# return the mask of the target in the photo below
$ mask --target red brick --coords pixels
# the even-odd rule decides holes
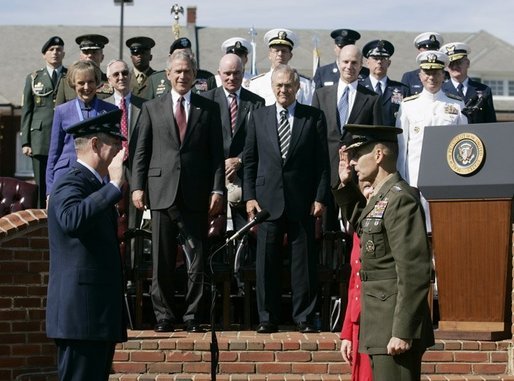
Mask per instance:
[[[182,372],[182,364],[176,363],[155,363],[151,364],[148,364],[147,371],[149,373],[178,373]]]
[[[0,368],[16,368],[27,365],[26,360],[26,358],[22,357],[11,357],[7,358],[0,358]]]
[[[277,351],[282,350],[282,343],[278,341],[265,341],[264,344],[264,350],[266,350]]]
[[[113,360],[114,362],[121,361],[129,361],[130,357],[130,352],[127,351],[117,350],[116,349]]]
[[[281,362],[307,362],[312,360],[311,352],[299,351],[292,351],[290,352],[277,352],[276,355],[276,361]]]
[[[479,350],[479,343],[475,341],[463,341],[462,344],[462,350]]]
[[[460,350],[462,346],[460,342],[454,341],[447,341],[445,342],[444,343],[444,350]]]
[[[275,363],[257,363],[256,365],[256,369],[257,373],[272,374],[277,374],[290,373],[291,371],[291,364]]]
[[[312,361],[315,362],[340,362],[344,361],[341,352],[339,351],[333,350],[335,351],[330,351],[312,352]]]
[[[202,360],[202,356],[200,352],[186,352],[172,351],[174,352],[169,352],[167,355],[166,361],[177,362],[199,362]]]
[[[436,364],[437,363],[422,363],[421,369],[421,373],[424,374],[435,374]]]
[[[177,350],[193,350],[194,348],[194,340],[181,340],[177,341]]]
[[[255,366],[257,366],[253,363],[245,363],[242,362],[238,363],[220,363],[219,367],[220,373],[231,374],[243,374],[254,373],[255,371]]]
[[[48,367],[55,366],[56,360],[56,356],[31,356],[28,360],[30,365],[34,367]]]
[[[248,340],[247,343],[247,350],[252,351],[264,350],[264,343],[261,341],[252,340]]]
[[[235,352],[221,351],[219,354],[219,362],[232,362],[239,361],[239,353],[241,352]],[[203,361],[211,361],[211,356],[210,352],[205,352],[203,356]]]
[[[491,361],[494,362],[505,362],[505,364],[508,360],[508,356],[507,352],[494,352],[492,353],[491,354]]]
[[[436,372],[440,374],[470,374],[472,369],[471,364],[455,363],[446,363],[444,364],[437,364],[436,367]]]
[[[4,344],[15,344],[26,343],[26,335],[17,333],[5,333],[0,336],[0,341]]]
[[[159,351],[139,351],[131,353],[130,357],[130,361],[139,362],[161,362],[165,361],[165,355],[163,352]]]
[[[32,261],[30,262],[29,263],[29,272],[34,272],[38,273],[47,272],[49,271],[49,265],[48,261]]]
[[[351,366],[345,363],[328,363],[328,374],[350,374],[351,372]]]
[[[484,352],[455,352],[454,355],[455,362],[487,362],[489,359],[488,353]]]
[[[42,238],[32,238],[31,241],[30,247],[34,249],[44,249],[48,250],[49,248],[49,243],[48,239]]]
[[[318,349],[321,350],[336,350],[337,346],[336,341],[332,340],[318,340]]]
[[[282,345],[283,350],[299,350],[300,348],[300,342],[298,341],[284,341]]]
[[[29,270],[29,266],[28,262],[18,261],[2,261],[4,262],[0,262],[0,272],[5,273],[27,273]]]
[[[183,371],[187,373],[210,373],[211,369],[211,364],[209,363],[202,363],[199,362],[195,363],[184,363],[183,366]]]
[[[505,364],[474,364],[472,365],[473,373],[476,374],[484,374],[482,375],[491,374],[503,374],[507,372],[507,365]]]
[[[123,362],[116,362],[118,363],[113,363],[112,367],[113,369],[116,373],[145,373],[147,369],[147,367],[145,363]]]
[[[274,353],[270,351],[264,351],[260,352],[240,352],[239,357],[239,361],[244,362],[271,362],[275,361],[275,353]]]
[[[478,349],[482,351],[492,351],[497,350],[497,346],[495,342],[478,342]]]
[[[43,353],[41,350],[41,345],[37,344],[23,344],[21,345],[12,345],[12,356],[22,356],[39,355]]]
[[[159,348],[159,343],[155,341],[151,340],[146,340],[141,342],[141,349],[144,350],[158,350]]]
[[[28,321],[26,322],[13,322],[12,325],[12,332],[40,332],[41,330],[41,321]]]
[[[0,295],[5,296],[16,297],[20,297],[27,296],[28,294],[28,288],[25,286],[0,286]]]
[[[16,274],[16,282],[19,284],[29,285],[30,284],[42,284],[42,278],[41,274],[37,273],[36,274],[26,273]]]
[[[18,297],[13,300],[13,308],[40,308],[42,305],[41,298],[31,297]]]
[[[9,356],[11,354],[11,350],[12,346],[10,345],[0,345],[0,356]]]
[[[448,351],[442,352],[444,351],[427,351],[423,356],[422,360],[428,362],[449,362],[453,361],[453,353],[455,352]]]
[[[315,351],[319,348],[317,348],[317,343],[314,341],[302,341],[300,347],[302,350],[311,351]]]
[[[292,373],[297,373],[310,374],[308,373],[317,374],[322,374],[327,373],[328,369],[328,364],[312,363],[293,363],[292,366]]]
[[[16,277],[12,274],[10,274],[0,273],[0,285],[11,285],[15,283],[14,278]]]

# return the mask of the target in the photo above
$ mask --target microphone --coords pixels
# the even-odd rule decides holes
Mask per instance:
[[[270,213],[266,210],[263,209],[257,213],[254,218],[229,238],[227,239],[227,243],[237,239],[242,236],[246,234],[252,227],[262,222],[267,219],[270,215]]]

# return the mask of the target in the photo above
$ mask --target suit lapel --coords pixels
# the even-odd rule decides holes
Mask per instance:
[[[174,108],[172,97],[170,92],[168,92],[159,98],[158,106],[160,110],[159,114],[161,119],[166,127],[169,137],[171,141],[175,142],[177,151],[180,149],[180,140],[178,134],[178,130],[176,125],[173,110],[173,106]]]
[[[214,99],[220,106],[220,115],[222,123],[222,127],[224,131],[224,135],[230,137],[232,136],[230,118],[227,100],[224,92],[222,87],[218,87],[215,91],[215,95]]]
[[[234,135],[236,135],[243,123],[248,114],[251,109],[252,105],[248,96],[248,91],[243,88],[241,88],[239,103],[238,108],[238,112],[236,121],[236,125],[234,133]]]
[[[277,129],[277,125],[276,112],[277,114],[276,104],[269,107],[267,112],[266,119],[264,124],[266,129],[266,133],[269,138],[274,150],[280,159],[281,157]]]
[[[183,145],[186,143],[189,137],[193,132],[197,125],[201,114],[202,114],[202,110],[198,105],[198,98],[196,98],[201,96],[194,93],[191,93],[191,102],[190,106],[188,122],[187,123],[187,127],[184,139]]]
[[[357,85],[357,90],[353,106],[350,115],[348,119],[348,123],[354,123],[354,122],[358,117],[365,104],[367,103],[368,99],[368,97],[360,92],[359,90],[359,86],[361,85]]]
[[[304,109],[301,104],[297,103],[295,110],[295,114],[293,120],[294,118],[291,134],[291,138],[287,156],[286,157],[286,163],[292,155],[297,145],[301,135],[306,122],[306,118],[305,116]]]

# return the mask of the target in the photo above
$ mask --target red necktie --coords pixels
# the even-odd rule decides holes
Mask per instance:
[[[179,132],[179,135],[181,144],[183,143],[186,131],[187,125],[184,104],[183,105],[184,98],[180,97],[177,102],[177,103],[175,111],[175,118]]]
[[[233,136],[236,126],[237,113],[238,109],[237,98],[236,94],[232,93],[228,96],[231,98],[230,107],[231,126],[232,132]]]
[[[120,102],[119,107],[122,111],[121,124],[120,122],[121,132],[127,139],[127,140],[122,141],[122,145],[124,149],[125,147],[124,162],[128,157],[128,114],[127,110],[126,101],[124,97],[123,96]]]

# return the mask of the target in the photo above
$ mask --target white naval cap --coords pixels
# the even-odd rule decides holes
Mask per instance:
[[[221,50],[223,54],[232,53],[238,54],[239,53],[243,53],[247,54],[251,52],[251,46],[250,42],[246,39],[239,37],[233,37],[224,41],[221,45]]]
[[[447,55],[450,62],[458,60],[468,56],[471,52],[471,49],[469,45],[461,42],[452,42],[444,45],[440,48],[440,51]]]
[[[270,47],[274,45],[284,45],[289,46],[292,50],[295,45],[298,46],[298,39],[295,33],[288,29],[282,28],[278,28],[268,31],[264,36],[264,42]]]
[[[436,69],[444,69],[446,65],[447,65],[449,61],[448,57],[445,53],[435,50],[428,50],[426,51],[420,52],[416,58],[417,63],[421,69],[429,70]]]
[[[414,45],[417,49],[424,48],[430,50],[435,50],[439,49],[444,42],[443,37],[439,33],[433,32],[424,32],[415,37],[414,41]]]

